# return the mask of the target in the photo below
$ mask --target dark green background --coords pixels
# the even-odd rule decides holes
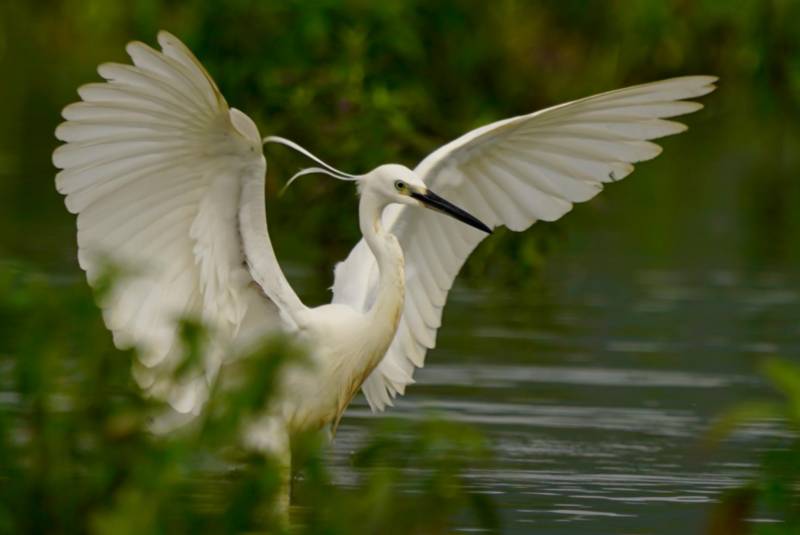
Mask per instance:
[[[641,256],[671,261],[687,250],[698,252],[687,261],[704,263],[709,248],[716,249],[708,262],[757,267],[794,262],[800,258],[797,175],[800,119],[800,2],[784,0],[726,2],[714,0],[690,1],[442,1],[375,2],[359,1],[138,1],[6,1],[0,5],[0,211],[0,257],[27,258],[49,271],[76,273],[73,217],[66,213],[54,188],[50,153],[57,144],[52,134],[63,106],[76,99],[76,86],[96,79],[95,65],[108,60],[125,61],[124,44],[136,38],[154,44],[157,29],[166,28],[185,40],[217,80],[229,102],[254,117],[263,135],[278,134],[297,140],[341,168],[358,173],[392,160],[412,166],[438,145],[482,123],[605,90],[676,75],[706,73],[720,75],[720,90],[704,100],[707,109],[687,119],[693,131],[665,142],[667,153],[578,212],[601,211],[611,201],[613,217],[622,217],[630,223],[618,237]],[[269,217],[279,256],[311,266],[321,274],[318,292],[329,284],[331,263],[344,256],[357,237],[355,199],[351,187],[323,177],[305,178],[280,200],[276,193],[289,174],[307,163],[278,147],[270,148]],[[542,264],[542,251],[575,235],[569,223],[538,227],[524,237],[501,236],[484,245],[468,265],[467,272],[519,281]]]

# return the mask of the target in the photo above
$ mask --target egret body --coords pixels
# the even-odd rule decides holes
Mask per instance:
[[[266,166],[258,127],[243,113],[228,106],[210,75],[178,39],[163,31],[158,36],[161,52],[135,41],[126,47],[134,65],[104,64],[97,71],[106,81],[80,87],[81,101],[67,106],[55,135],[65,143],[53,153],[57,189],[64,194],[68,210],[77,214],[79,262],[91,284],[98,279],[105,259],[136,268],[101,303],[105,322],[119,347],[137,346],[141,351],[134,377],[154,395],[166,399],[178,413],[199,414],[220,366],[271,332],[291,332],[310,346],[312,367],[285,370],[277,401],[245,434],[252,445],[280,453],[288,463],[288,437],[291,431],[335,426],[360,387],[372,408],[382,410],[413,381],[414,370],[423,365],[427,350],[433,347],[449,289],[466,258],[493,227],[504,226],[520,232],[539,220],[552,221],[634,170],[633,163],[653,158],[662,150],[650,140],[684,131],[686,127],[667,118],[696,111],[701,105],[687,100],[713,91],[714,76],[687,76],[613,91],[482,126],[437,149],[412,170],[397,164],[383,165],[361,176],[338,171],[290,141],[275,137],[266,139],[297,149],[320,165],[300,173],[321,172],[356,183],[360,194],[358,218],[363,239],[336,268],[332,303],[311,309],[300,301],[279,267],[268,236],[264,193]],[[177,382],[169,378],[181,352],[176,320],[183,315],[197,316],[213,328],[216,338],[204,357],[203,372]]]

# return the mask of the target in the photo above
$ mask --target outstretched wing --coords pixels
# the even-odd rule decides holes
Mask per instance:
[[[95,283],[109,261],[130,271],[101,303],[106,323],[120,349],[136,345],[141,351],[141,367],[137,367],[137,378],[181,412],[196,411],[205,399],[205,383],[218,369],[226,343],[241,335],[242,327],[259,322],[265,329],[282,327],[279,315],[287,313],[286,307],[301,307],[278,266],[267,236],[264,212],[264,184],[266,167],[256,126],[244,113],[229,108],[211,77],[188,49],[176,37],[161,31],[158,36],[161,52],[135,41],[126,47],[134,65],[102,64],[97,71],[107,81],[83,86],[77,90],[82,100],[63,109],[64,122],[56,129],[56,137],[66,143],[55,150],[52,161],[61,170],[56,177],[56,189],[65,195],[68,211],[77,214],[79,261],[90,283]],[[206,356],[204,377],[194,377],[179,385],[160,379],[175,363],[180,352],[177,319],[188,316],[200,318],[212,327],[220,344]],[[259,289],[247,268],[259,264]]]
[[[436,150],[419,164],[415,171],[431,189],[480,218],[491,227],[504,226],[520,232],[539,220],[554,221],[568,212],[575,203],[589,200],[602,190],[604,184],[620,180],[633,171],[633,163],[656,157],[662,149],[650,140],[685,131],[685,125],[664,119],[700,110],[701,104],[684,101],[713,91],[715,76],[688,76],[616,90],[481,127]],[[413,380],[414,369],[423,366],[427,350],[434,347],[447,294],[458,271],[485,234],[431,211],[391,205],[384,214],[384,223],[398,238],[406,255],[406,302],[398,331],[384,359],[361,387],[373,409],[382,409]],[[333,299],[365,310],[370,304],[377,281],[377,268],[373,256],[362,240],[336,270]]]

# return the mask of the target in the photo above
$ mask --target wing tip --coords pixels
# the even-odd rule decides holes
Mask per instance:
[[[60,141],[67,143],[69,141],[66,136],[65,129],[67,129],[71,122],[72,121],[67,120],[62,122],[55,128],[54,133],[55,138]],[[53,162],[55,166],[61,168],[55,164],[55,153],[58,149],[57,147],[53,152]]]
[[[700,76],[703,80],[700,85],[699,92],[696,96],[703,96],[708,94],[716,90],[719,77],[715,76],[708,75],[706,76]]]
[[[108,82],[103,81],[97,82],[90,82],[80,85],[76,90],[78,95],[83,102],[89,103],[98,101],[99,99],[96,95],[96,93],[94,97],[89,93],[101,90],[106,87],[108,87]]]
[[[128,42],[125,46],[125,50],[128,55],[132,57],[137,51],[142,49],[146,51],[151,51],[152,47],[143,42],[139,40],[135,40]]]
[[[63,170],[67,168],[68,166],[67,162],[63,160],[62,156],[64,151],[67,150],[68,144],[62,144],[54,149],[51,158],[52,164],[57,168]],[[64,140],[58,137],[58,127],[56,130],[56,138],[63,142]]]
[[[653,82],[651,83],[669,83],[682,82],[689,83],[693,85],[711,85],[717,83],[719,80],[719,76],[715,75],[701,74],[691,74],[687,75],[677,76]]]
[[[186,48],[182,41],[166,30],[161,29],[157,32],[156,39],[162,50],[158,51],[149,45],[139,40],[132,40],[125,45],[125,49],[129,56],[135,61],[134,55],[139,52],[163,54],[166,48],[172,46],[177,47],[186,52]]]
[[[107,82],[111,82],[120,75],[115,75],[111,70],[118,69],[129,69],[133,67],[130,65],[117,62],[103,62],[98,65],[96,71],[100,77],[104,79]]]
[[[386,399],[377,399],[365,394],[369,406],[372,413],[377,413],[385,411],[387,407],[393,406],[392,401],[386,395],[384,390],[384,394],[386,397]]]
[[[689,80],[695,81],[703,85],[713,84],[719,81],[719,76],[715,75],[703,74],[698,74],[696,75],[690,75],[680,76],[674,79],[679,80],[683,79],[688,81]]]
[[[193,54],[183,42],[173,34],[163,29],[158,31],[157,36],[157,41],[164,54],[170,56],[174,56],[176,52],[190,59],[194,63],[197,61]]]
[[[688,95],[683,99],[689,99],[704,96],[718,89],[716,85],[719,80],[719,77],[714,75],[689,75],[684,77],[679,77],[673,80],[685,80],[693,89],[690,95]]]
[[[176,42],[182,42],[175,35],[168,31],[161,28],[157,33],[157,40],[159,44],[163,47],[167,46]]]
[[[67,193],[65,188],[57,183],[57,191],[65,196],[64,203],[66,208],[69,213],[74,214],[79,214],[82,208],[76,204],[73,199],[72,196]],[[79,265],[81,264],[79,261]]]

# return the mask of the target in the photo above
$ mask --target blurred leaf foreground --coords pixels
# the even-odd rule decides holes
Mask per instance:
[[[745,401],[733,407],[718,419],[709,434],[709,440],[714,444],[747,425],[774,425],[780,438],[780,443],[763,454],[755,476],[747,483],[724,494],[720,502],[712,512],[708,531],[710,535],[790,535],[800,533],[800,365],[793,361],[772,357],[762,363],[761,372],[777,393],[774,399]]]
[[[203,414],[193,423],[166,435],[151,433],[151,423],[168,409],[162,403],[144,395],[130,375],[136,352],[115,350],[84,282],[61,281],[38,274],[29,266],[5,263],[0,268],[0,533],[61,533],[128,534],[173,533],[425,534],[450,533],[455,526],[474,526],[497,532],[497,512],[488,497],[470,488],[467,481],[468,465],[488,461],[489,453],[483,438],[468,428],[432,418],[412,422],[388,421],[376,430],[352,456],[353,483],[336,484],[326,462],[326,440],[317,435],[294,437],[294,473],[291,527],[281,526],[272,507],[280,489],[276,460],[243,448],[238,441],[241,424],[269,405],[280,367],[303,360],[302,351],[285,338],[275,338],[222,372]],[[183,362],[174,373],[185,373],[210,336],[200,323],[188,318],[182,321]]]

